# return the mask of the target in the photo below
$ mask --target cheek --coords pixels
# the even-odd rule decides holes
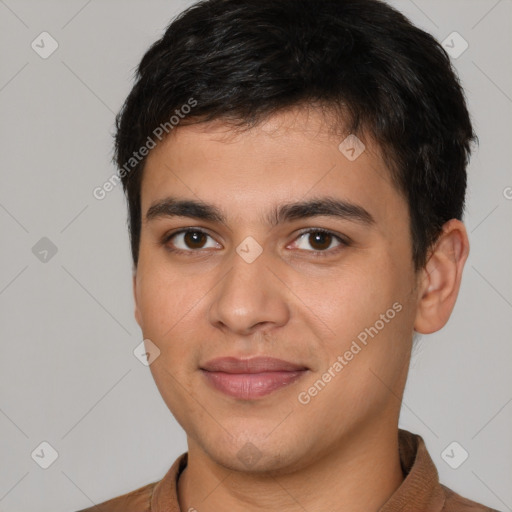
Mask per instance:
[[[196,369],[198,362],[198,343],[207,327],[204,320],[207,288],[207,280],[200,277],[188,277],[176,270],[170,271],[164,266],[150,262],[140,265],[137,288],[137,300],[142,322],[143,336],[156,344],[160,351],[159,357],[151,366],[156,380],[165,382],[165,389],[175,388],[175,384],[171,376],[183,381],[188,378],[188,373]]]
[[[366,268],[362,266],[346,267],[341,267],[313,287],[309,287],[309,295],[308,304],[329,329],[331,334],[345,340],[351,339],[363,329],[378,320],[379,315],[391,307],[396,298],[397,293],[393,287],[393,277],[385,272],[375,271],[373,267]]]
[[[381,370],[389,376],[402,367],[412,332],[414,317],[413,305],[410,294],[406,288],[411,284],[390,262],[382,261],[378,263],[374,260],[372,265],[342,269],[319,286],[310,289],[309,302],[317,317],[321,320],[318,324],[326,335],[323,339],[323,344],[331,364],[340,356],[347,354],[353,379],[368,386],[369,369]]]
[[[195,296],[193,292],[192,284],[189,280],[185,280],[176,273],[171,274],[150,263],[141,265],[138,270],[137,285],[137,305],[142,319],[144,336],[163,341],[171,334],[173,329],[188,310],[192,308]]]

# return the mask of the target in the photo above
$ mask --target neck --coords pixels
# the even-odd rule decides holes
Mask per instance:
[[[178,482],[178,497],[181,511],[216,512],[220,510],[243,510],[248,512],[277,511],[286,510],[292,512],[317,511],[326,510],[339,512],[344,511],[359,512],[378,511],[397,489],[404,479],[399,458],[397,425],[391,425],[387,428],[360,430],[343,438],[337,446],[331,446],[327,452],[322,454],[313,462],[294,471],[270,474],[232,471],[216,463],[194,442],[189,438],[188,463]]]

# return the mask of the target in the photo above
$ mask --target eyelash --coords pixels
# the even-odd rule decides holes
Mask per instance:
[[[350,245],[350,239],[342,237],[329,230],[322,228],[308,228],[298,233],[295,240],[300,239],[304,234],[319,233],[330,235],[341,244],[332,249],[305,251],[315,257],[327,257]],[[202,250],[201,249],[193,250],[195,249],[185,250],[170,247],[168,244],[172,238],[180,234],[192,232],[195,233],[201,233],[211,238],[213,238],[205,231],[198,228],[186,228],[164,235],[161,243],[165,246],[166,250],[174,254],[190,256],[192,257]]]

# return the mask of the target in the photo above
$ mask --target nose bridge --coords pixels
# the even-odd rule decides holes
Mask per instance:
[[[224,327],[240,334],[246,334],[254,330],[257,325],[269,327],[283,325],[288,319],[288,309],[284,295],[283,287],[268,268],[271,264],[269,255],[265,253],[255,240],[245,239],[236,249],[230,261],[231,267],[220,284],[216,289],[209,312],[209,319],[212,324],[218,327]]]

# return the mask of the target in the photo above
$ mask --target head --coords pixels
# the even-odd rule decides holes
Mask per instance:
[[[235,469],[249,470],[240,454],[249,441],[259,452],[256,470],[290,468],[326,453],[353,434],[383,423],[396,428],[414,332],[437,332],[448,320],[456,299],[469,245],[462,220],[466,183],[466,168],[474,135],[460,84],[441,45],[385,3],[375,0],[204,0],[183,12],[144,56],[138,68],[136,82],[117,119],[116,158],[128,202],[136,316],[143,333],[161,352],[150,367],[164,400],[187,433],[189,441],[213,459]],[[222,356],[245,358],[260,355],[276,357],[306,368],[297,381],[257,399],[232,398],[209,386],[202,370],[209,360]]]

